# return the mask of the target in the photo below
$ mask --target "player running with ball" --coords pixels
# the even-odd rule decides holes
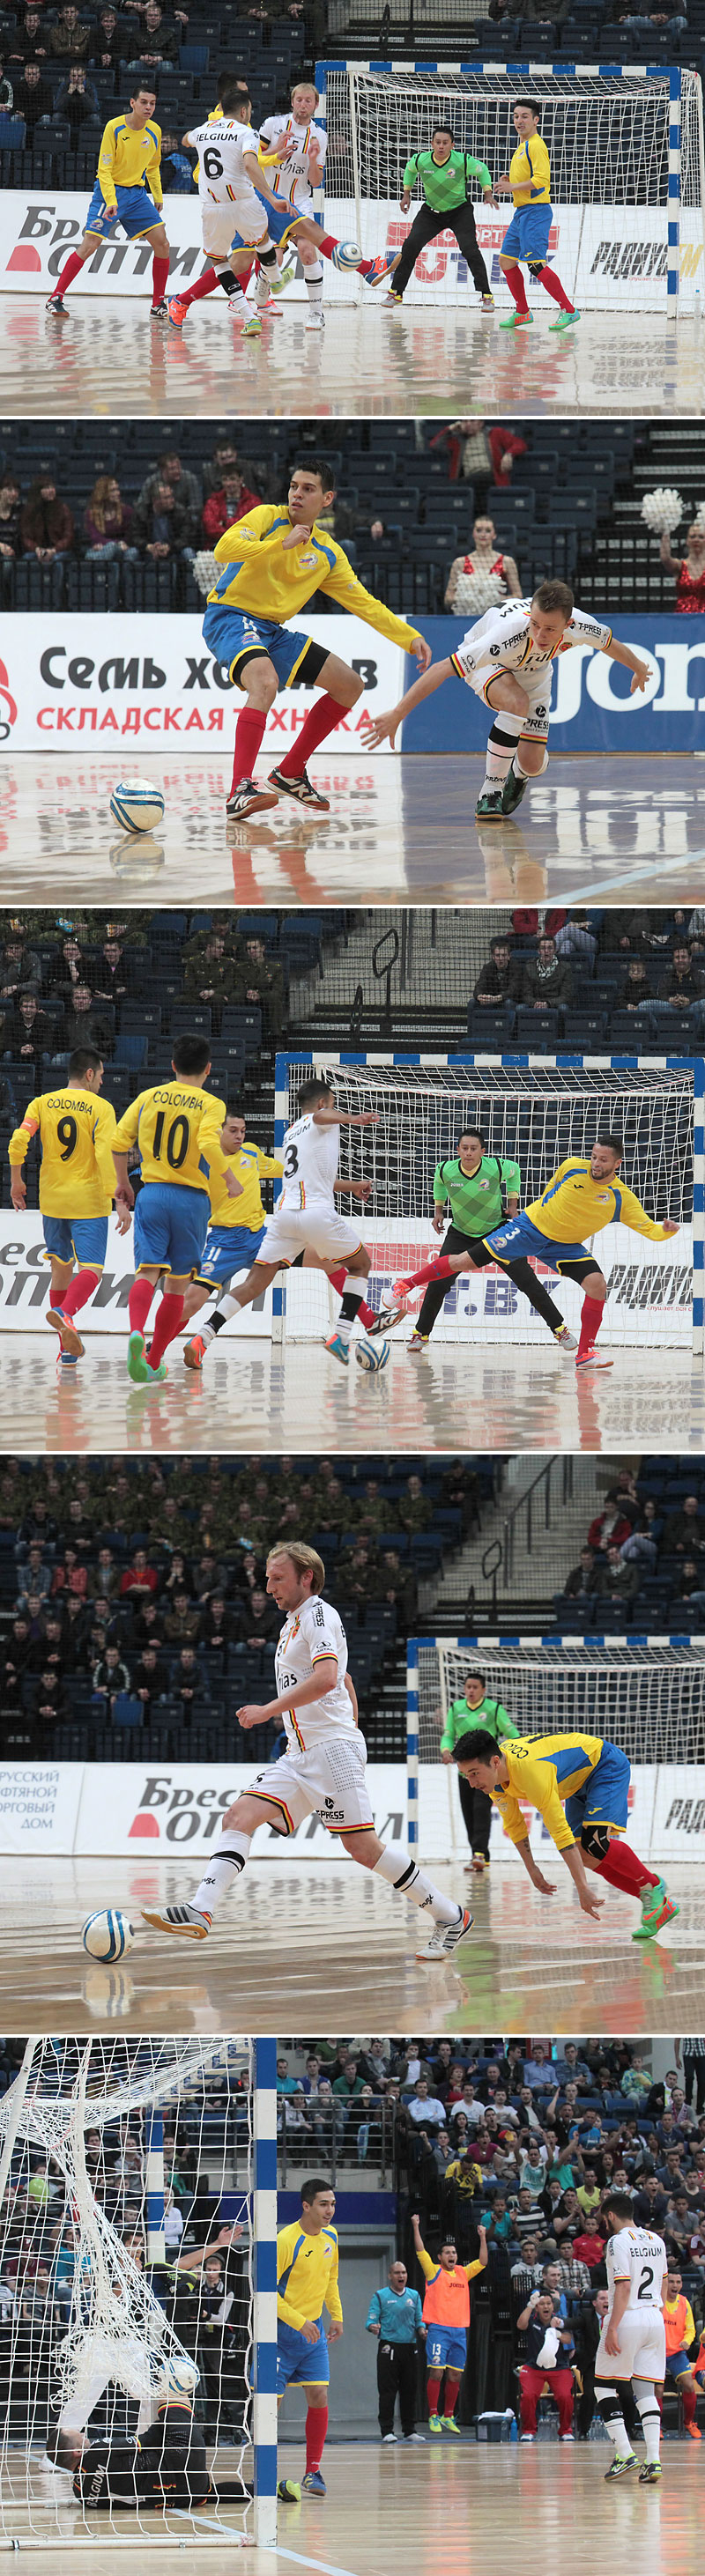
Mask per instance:
[[[315,1548],[287,1539],[268,1551],[267,1588],[284,1619],[275,1654],[276,1697],[264,1705],[246,1704],[236,1714],[244,1732],[280,1719],[287,1737],[287,1753],[266,1765],[224,1815],[222,1834],[190,1903],[144,1910],[144,1920],[156,1929],[194,1942],[208,1937],[214,1913],[244,1871],[253,1835],[263,1823],[282,1836],[292,1835],[307,1816],[314,1814],[359,1865],[384,1879],[399,1895],[430,1916],[435,1927],[429,1945],[416,1956],[432,1962],[451,1957],[472,1926],[470,1912],[435,1886],[401,1844],[382,1844],[376,1833],[366,1781],[367,1748],[358,1726],[357,1699],[347,1668],[347,1643],[340,1616],[322,1596],[326,1570]]]
[[[393,710],[370,720],[363,737],[365,748],[375,748],[387,739],[393,746],[399,723],[451,676],[464,680],[495,714],[487,749],[485,776],[475,810],[476,821],[501,821],[516,810],[531,779],[542,774],[548,767],[547,741],[550,721],[551,665],[557,654],[585,644],[632,671],[631,695],[646,688],[651,668],[626,645],[615,641],[610,628],[576,607],[570,586],[556,579],[541,583],[532,598],[493,607],[471,626],[454,653],[425,669]]]

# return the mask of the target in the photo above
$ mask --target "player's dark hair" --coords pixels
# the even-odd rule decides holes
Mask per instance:
[[[229,114],[237,106],[250,101],[250,92],[248,82],[241,76],[225,72],[218,83],[218,100],[225,114]]]
[[[621,2220],[627,2221],[633,2217],[633,2202],[628,2192],[620,2189],[612,2190],[608,2188],[605,2197],[605,2208]]]
[[[181,1076],[197,1078],[204,1073],[210,1060],[210,1046],[208,1041],[200,1035],[184,1033],[174,1043],[172,1061],[176,1072]]]
[[[536,119],[540,122],[542,113],[542,109],[541,102],[532,98],[522,96],[516,98],[513,102],[513,107],[525,107],[529,109]]]
[[[445,136],[450,140],[452,145],[454,145],[454,139],[453,130],[447,125],[441,122],[434,125],[432,132],[432,142],[439,133]]]
[[[299,455],[293,461],[289,469],[288,478],[289,483],[294,472],[299,471],[317,476],[321,483],[322,489],[335,494],[336,488],[335,476],[326,458],[322,456]]]
[[[472,1759],[488,1762],[502,1750],[491,1731],[477,1727],[460,1738],[453,1750],[453,1757],[456,1762],[468,1761]]]
[[[624,1141],[621,1135],[614,1131],[605,1130],[598,1132],[595,1140],[596,1144],[609,1150],[621,1160],[624,1152]]]
[[[562,613],[567,620],[572,614],[574,603],[574,594],[568,585],[558,580],[547,580],[540,584],[532,597],[531,606],[535,605],[547,614]]]
[[[301,2185],[301,2204],[311,2205],[318,2194],[322,2192],[329,2192],[333,2187],[328,2179],[317,2176],[306,2179]]]
[[[312,1077],[301,1086],[299,1094],[298,1106],[302,1111],[322,1102],[332,1094],[332,1086],[321,1078]]]
[[[73,1050],[69,1056],[68,1069],[70,1079],[82,1079],[90,1070],[94,1070],[103,1063],[103,1056],[102,1049],[95,1045],[91,1048],[83,1047]]]
[[[470,1668],[465,1676],[466,1686],[468,1681],[476,1681],[481,1683],[484,1689],[486,1678],[485,1673],[476,1668]]]
[[[232,1101],[228,1101],[226,1105],[226,1115],[227,1119],[237,1119],[246,1124],[246,1114],[239,1102]]]
[[[467,1138],[477,1141],[485,1152],[485,1141],[481,1131],[478,1129],[464,1129],[461,1132],[458,1142],[459,1146]]]
[[[152,96],[156,101],[157,93],[155,85],[146,81],[138,83],[130,94],[130,105],[132,106],[140,96],[145,95]]]

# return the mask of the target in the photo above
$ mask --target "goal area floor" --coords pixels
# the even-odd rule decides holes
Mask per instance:
[[[368,2440],[327,2445],[325,2456],[326,2497],[279,2509],[277,2548],[272,2552],[249,2547],[241,2565],[254,2576],[296,2568],[338,2576],[425,2576],[468,2576],[470,2571],[528,2562],[548,2576],[565,2576],[567,2555],[575,2576],[592,2576],[604,2542],[605,2564],[639,2567],[645,2576],[676,2576],[698,2564],[702,2525],[702,2467],[696,2446],[686,2440],[663,2444],[663,2480],[657,2488],[640,2487],[636,2472],[606,2494],[604,2481],[610,2455],[606,2440],[568,2445],[540,2438],[534,2446],[477,2444],[470,2429],[457,2441],[430,2437],[424,2449],[399,2444],[393,2451]],[[66,2507],[62,2517],[66,2540],[32,2558],[60,2576],[73,2576],[77,2561],[85,2576],[100,2576],[108,2537],[105,2515],[86,2516],[86,2537],[78,2544],[75,2515]],[[185,2544],[199,2570],[223,2567],[222,2542],[208,2545],[208,2507],[198,2516],[183,2518],[180,2549],[174,2513],[157,2525],[174,2543],[160,2546],[154,2564],[168,2576],[182,2576]],[[20,2505],[12,2507],[12,2534],[22,2548],[33,2546]],[[143,2570],[151,2554],[145,2517],[139,2527],[140,2566]],[[284,2473],[295,2474],[288,2444],[281,2454]],[[236,2509],[223,2507],[221,2520],[240,2526]],[[192,2535],[199,2526],[204,2536],[195,2544]]]
[[[696,2026],[705,1975],[705,1870],[668,1870],[668,1885],[681,1910],[658,1941],[643,1945],[631,1940],[638,1913],[635,1903],[609,1890],[600,1919],[583,1916],[560,1856],[546,1872],[557,1883],[554,1897],[539,1897],[513,1868],[494,1863],[488,1881],[475,1882],[462,1864],[427,1861],[440,1886],[471,1906],[474,1930],[453,1961],[426,1965],[414,1955],[430,1936],[429,1920],[352,1861],[339,1855],[315,1861],[286,1854],[254,1859],[205,1943],[187,1944],[142,1925],[127,1959],[112,1969],[91,1962],[81,1948],[80,1929],[86,1915],[110,1901],[135,1920],[143,1906],[188,1900],[203,1863],[185,1848],[177,1859],[152,1858],[153,1845],[130,1860],[5,1858],[0,1889],[0,1948],[5,1966],[4,2031],[86,2032],[117,2021],[127,2030],[268,2032],[277,2028],[462,2032],[496,2028],[518,2036],[528,2029],[644,2034]]]
[[[165,819],[155,835],[123,832],[110,818],[109,799],[127,753],[93,756],[89,748],[67,757],[10,752],[0,762],[0,848],[5,902],[110,904],[119,899],[167,906],[194,901],[251,906],[392,903],[400,899],[425,904],[518,901],[692,903],[698,900],[705,857],[705,776],[700,759],[658,753],[648,758],[551,755],[550,771],[528,791],[514,819],[478,827],[473,812],[482,781],[481,757],[403,753],[392,758],[315,757],[312,777],[331,802],[329,815],[307,815],[283,803],[241,825],[228,823],[224,809],[232,768],[223,755],[143,751],[138,737],[129,756],[165,793]],[[225,730],[234,738],[235,704]]]
[[[499,329],[504,294],[493,317],[481,317],[474,306],[384,308],[370,291],[357,304],[334,305],[325,286],[325,331],[307,332],[305,304],[282,300],[282,311],[265,323],[261,340],[247,340],[217,295],[193,309],[183,330],[150,323],[147,296],[69,294],[66,319],[47,316],[42,295],[17,292],[0,298],[0,366],[5,414],[20,418],[113,416],[258,418],[295,411],[299,418],[440,417],[466,413],[470,386],[473,405],[487,417],[618,417],[701,416],[705,405],[705,332],[691,316],[676,323],[665,313],[630,313],[628,287],[620,311],[585,314],[574,330],[553,334],[549,298],[536,294],[534,327],[517,334]]]
[[[503,1351],[435,1341],[421,1360],[407,1358],[407,1329],[393,1341],[389,1362],[381,1374],[366,1375],[352,1359],[345,1369],[326,1352],[323,1341],[280,1346],[227,1331],[197,1375],[184,1368],[181,1341],[167,1353],[168,1380],[150,1387],[134,1386],[126,1374],[126,1336],[102,1333],[80,1319],[86,1354],[75,1370],[59,1370],[54,1334],[13,1330],[0,1335],[0,1456],[27,1453],[203,1454],[256,1455],[261,1451],[309,1454],[476,1451],[479,1425],[486,1450],[543,1452],[650,1448],[666,1454],[705,1450],[705,1369],[688,1348],[615,1350],[613,1367],[583,1376],[552,1345]]]

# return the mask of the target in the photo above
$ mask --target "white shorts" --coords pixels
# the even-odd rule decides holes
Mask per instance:
[[[270,1800],[281,1809],[288,1833],[292,1833],[309,1813],[318,1813],[327,1830],[333,1834],[374,1829],[369,1792],[366,1785],[367,1747],[358,1730],[353,1734],[343,1733],[313,1746],[310,1751],[299,1754],[287,1753],[256,1776],[245,1793]]]
[[[546,742],[548,736],[550,720],[551,676],[550,671],[532,686],[525,689],[518,674],[513,672],[505,675],[517,680],[526,702],[526,716],[522,724],[522,732],[533,740]],[[497,705],[487,698],[486,691],[491,681],[503,676],[496,663],[488,663],[480,667],[469,684],[475,693],[482,697],[493,713],[501,712]]]
[[[94,2409],[110,2384],[123,2389],[135,2397],[141,2389],[139,2423],[140,2432],[146,2430],[156,2416],[157,2400],[153,2394],[147,2393],[148,2377],[144,2344],[135,2336],[127,2339],[121,2349],[99,2333],[92,2336],[81,2357],[76,2392],[61,2409],[59,2423],[61,2430],[75,2432],[84,2430]]]
[[[602,2331],[595,2359],[595,2381],[605,2380],[610,2384],[633,2376],[660,2382],[665,2376],[666,2360],[665,2327],[661,2311],[644,2302],[627,2309],[619,2324],[620,2353],[614,2356],[604,2350],[605,2326]]]
[[[226,261],[235,232],[242,229],[236,219],[236,211],[233,202],[229,200],[221,204],[203,201],[201,206],[202,238],[204,252],[212,259]],[[263,234],[267,228],[266,209],[260,204],[261,223],[260,230]],[[252,195],[254,205],[259,203],[253,190]]]
[[[362,1246],[359,1228],[348,1218],[320,1207],[313,1206],[302,1210],[283,1209],[268,1219],[256,1261],[262,1263],[279,1262],[291,1264],[302,1250],[309,1249],[325,1259],[341,1259],[356,1252]]]

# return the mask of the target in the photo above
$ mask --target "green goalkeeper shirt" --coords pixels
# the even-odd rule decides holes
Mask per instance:
[[[449,1706],[440,1740],[440,1750],[451,1752],[466,1733],[482,1728],[493,1735],[499,1743],[504,1738],[518,1736],[520,1731],[501,1703],[487,1696],[477,1705],[471,1708],[463,1694]]]
[[[426,202],[434,212],[450,212],[466,202],[475,192],[470,183],[477,180],[480,191],[489,190],[492,184],[490,171],[486,164],[455,150],[443,164],[436,163],[431,150],[425,150],[411,156],[404,171],[403,189],[412,189],[417,180],[421,182]]]
[[[453,1224],[467,1236],[481,1237],[500,1224],[504,1215],[502,1189],[508,1197],[521,1197],[521,1176],[518,1164],[505,1158],[484,1155],[472,1176],[464,1175],[458,1157],[438,1164],[434,1174],[433,1189],[434,1207],[449,1201]]]

